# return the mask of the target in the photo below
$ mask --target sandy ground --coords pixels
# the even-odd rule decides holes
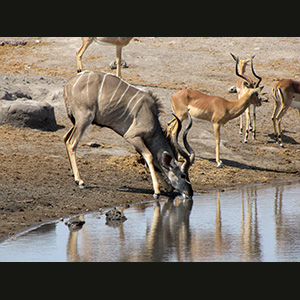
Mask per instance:
[[[152,199],[152,183],[149,174],[137,160],[134,150],[126,141],[110,130],[91,126],[86,132],[80,143],[77,153],[80,172],[87,185],[85,190],[78,189],[71,175],[68,161],[62,138],[69,128],[71,124],[66,115],[61,95],[63,86],[67,79],[76,74],[76,58],[75,53],[81,45],[81,39],[77,37],[54,38],[32,37],[4,37],[0,41],[27,41],[26,45],[16,46],[9,44],[0,47],[0,92],[6,91],[11,93],[19,91],[29,96],[35,101],[46,101],[53,105],[59,129],[53,132],[24,128],[14,128],[8,124],[0,127],[0,239],[42,222],[84,212],[117,205],[128,205],[134,202]],[[229,53],[231,52],[243,58],[256,54],[255,63],[255,71],[263,78],[264,92],[269,93],[274,83],[281,78],[291,78],[299,80],[299,60],[300,38],[265,37],[261,38],[225,37],[212,38],[190,37],[138,37],[124,49],[123,56],[130,68],[122,70],[123,79],[146,89],[150,89],[163,100],[166,112],[161,118],[161,122],[165,124],[172,118],[171,113],[170,96],[177,91],[187,87],[211,94],[218,95],[232,101],[236,100],[236,95],[227,93],[227,89],[235,83],[234,63]],[[300,133],[300,120],[298,112],[294,109],[290,109],[282,123],[285,144],[285,148],[281,148],[274,142],[271,119],[274,101],[270,98],[269,103],[264,103],[257,111],[257,140],[253,141],[251,135],[248,144],[243,144],[243,137],[239,135],[239,119],[232,120],[221,131],[221,158],[224,164],[223,169],[217,169],[215,161],[215,142],[211,123],[203,122],[195,123],[189,135],[189,140],[197,155],[196,160],[190,171],[194,192],[202,193],[208,190],[249,184],[298,179],[300,167],[299,151]],[[111,72],[108,65],[115,57],[115,47],[92,44],[83,57],[83,68]],[[85,144],[96,142],[100,144],[100,148],[91,148]]]

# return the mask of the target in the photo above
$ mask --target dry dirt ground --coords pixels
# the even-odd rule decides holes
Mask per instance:
[[[76,74],[76,58],[75,53],[81,45],[81,39],[77,37],[54,38],[50,37],[3,37],[0,41],[27,41],[26,45],[6,44],[0,47],[0,92],[21,92],[31,97],[33,101],[46,101],[53,105],[59,129],[52,132],[26,128],[15,128],[9,125],[0,125],[0,239],[36,224],[50,220],[102,208],[152,199],[152,183],[149,175],[142,165],[138,163],[132,147],[126,141],[110,130],[92,126],[86,131],[77,151],[80,172],[87,185],[87,189],[81,190],[76,186],[70,173],[69,166],[62,138],[69,128],[71,124],[66,115],[61,95],[63,86],[67,79]],[[161,122],[165,124],[172,118],[171,113],[170,96],[177,91],[187,87],[223,97],[232,101],[236,100],[236,95],[227,93],[227,89],[235,83],[234,63],[229,53],[231,52],[243,58],[256,54],[255,63],[255,70],[263,78],[264,92],[269,93],[274,83],[281,78],[293,78],[299,81],[299,60],[300,38],[266,37],[219,37],[215,38],[203,37],[138,37],[124,49],[123,56],[130,68],[122,70],[123,79],[146,89],[151,89],[163,100],[166,112],[161,118]],[[300,167],[300,120],[298,111],[290,109],[282,122],[285,144],[285,148],[281,148],[274,142],[271,119],[273,101],[270,96],[270,101],[257,109],[257,140],[253,141],[251,136],[247,145],[243,143],[243,138],[239,134],[239,119],[230,121],[221,131],[221,158],[224,164],[223,169],[217,169],[215,161],[215,143],[213,135],[212,124],[204,122],[195,123],[189,135],[190,143],[196,152],[196,161],[190,171],[194,192],[202,193],[211,189],[221,189],[233,186],[287,180],[298,180]],[[101,70],[113,73],[108,66],[115,56],[115,47],[92,44],[83,57],[83,69]],[[96,142],[100,144],[100,148],[91,148],[85,144]]]

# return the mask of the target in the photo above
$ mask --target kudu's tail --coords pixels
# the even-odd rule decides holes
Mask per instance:
[[[67,94],[65,89],[64,87],[63,93],[63,97],[66,110],[69,118],[73,124],[74,126],[75,124],[75,119],[71,109],[69,103],[67,96]]]

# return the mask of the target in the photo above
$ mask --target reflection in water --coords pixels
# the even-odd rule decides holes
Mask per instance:
[[[138,204],[124,210],[127,220],[118,224],[114,227],[105,225],[105,216],[97,213],[89,214],[84,216],[85,223],[82,229],[75,231],[69,231],[67,226],[62,223],[52,224],[48,229],[44,226],[23,235],[13,241],[6,241],[0,245],[0,261],[32,260],[96,261],[300,261],[300,201],[299,196],[300,184],[288,184],[267,187],[257,186],[246,187],[239,189],[198,195],[192,200],[184,200],[178,198]],[[28,258],[26,252],[31,253]]]

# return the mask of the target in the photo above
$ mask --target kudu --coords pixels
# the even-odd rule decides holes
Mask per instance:
[[[216,157],[217,167],[220,168],[223,166],[219,153],[220,141],[220,131],[221,125],[225,125],[229,121],[239,116],[248,108],[250,104],[261,105],[261,101],[257,94],[264,88],[262,87],[258,87],[260,80],[254,88],[249,79],[243,75],[239,74],[238,67],[238,60],[236,63],[236,75],[246,81],[245,87],[246,91],[242,97],[236,101],[229,101],[223,98],[216,96],[207,95],[201,92],[188,89],[179,91],[171,96],[172,107],[173,111],[177,117],[172,119],[168,124],[168,134],[172,136],[176,134],[178,123],[178,118],[181,122],[188,117],[188,111],[193,119],[194,120],[205,120],[213,123],[216,146]]]
[[[82,70],[82,57],[84,53],[90,44],[94,41],[102,45],[116,45],[116,54],[117,76],[121,78],[121,62],[122,48],[127,45],[129,44],[133,37],[82,37],[82,45],[76,54],[77,56],[77,72],[81,72]]]
[[[155,171],[161,174],[167,184],[178,190],[184,197],[189,198],[193,197],[193,192],[191,184],[188,179],[188,170],[191,165],[188,154],[185,153],[185,162],[181,167],[176,159],[177,151],[184,152],[181,147],[176,148],[172,142],[168,140],[158,118],[162,106],[160,100],[151,93],[127,83],[115,75],[103,72],[89,71],[84,71],[71,78],[64,86],[63,96],[67,113],[73,124],[71,128],[64,137],[64,141],[71,166],[74,176],[75,182],[83,189],[84,183],[80,176],[76,161],[76,150],[79,141],[87,127],[91,124],[110,128],[123,137],[143,156],[149,168],[153,183],[154,193],[154,197],[157,199],[160,193],[158,180]],[[185,133],[185,140],[187,135],[188,128]],[[188,145],[187,141],[183,142]]]

